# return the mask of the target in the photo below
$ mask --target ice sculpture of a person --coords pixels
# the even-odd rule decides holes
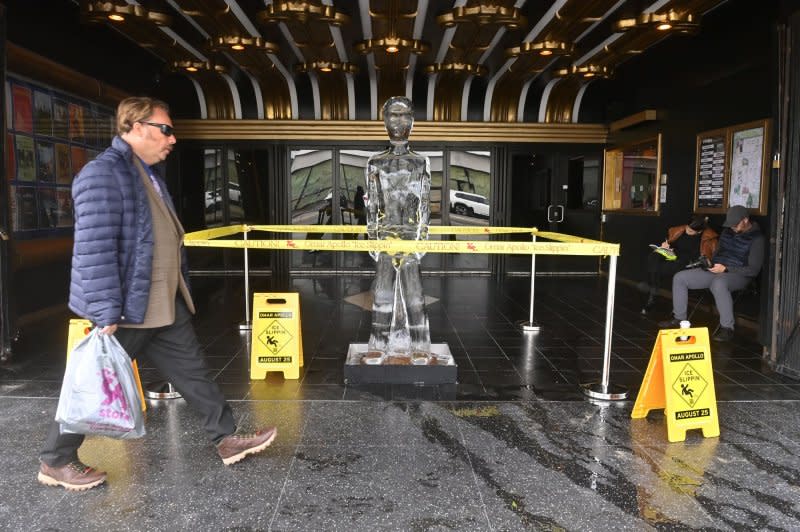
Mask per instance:
[[[369,158],[366,169],[367,199],[367,231],[370,239],[387,240],[393,239],[414,240],[427,240],[430,214],[430,163],[428,158],[409,149],[408,140],[413,124],[413,109],[411,100],[404,97],[391,97],[383,106],[384,122],[391,144],[388,149]],[[368,363],[381,364],[387,356],[407,357],[415,364],[427,364],[430,358],[430,336],[428,319],[425,310],[419,263],[424,253],[405,253],[369,252],[377,263],[373,291],[372,327],[368,347]]]

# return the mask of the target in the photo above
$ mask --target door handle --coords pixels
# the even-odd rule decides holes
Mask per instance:
[[[564,216],[564,205],[549,205],[547,209],[547,219],[549,223],[558,223],[563,222]]]

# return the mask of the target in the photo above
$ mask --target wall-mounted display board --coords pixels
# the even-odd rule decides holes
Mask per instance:
[[[68,233],[73,224],[71,196],[71,185],[73,178],[83,166],[109,144],[115,130],[115,115],[111,109],[20,77],[8,75],[6,85],[6,175],[10,201],[12,230],[16,238],[46,238]]]
[[[730,205],[743,205],[757,215],[767,214],[767,191],[769,175],[770,121],[766,119],[701,133],[697,135],[697,159],[694,198],[694,211],[701,213],[723,213]]]
[[[701,212],[720,212],[725,210],[725,181],[727,162],[728,132],[724,129],[702,133],[697,136],[697,166],[694,210]]]

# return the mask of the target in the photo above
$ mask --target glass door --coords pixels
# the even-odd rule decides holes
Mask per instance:
[[[492,192],[491,157],[490,151],[468,151],[448,150],[449,160],[446,194],[448,207],[447,211],[448,225],[453,226],[489,226],[491,218]],[[448,256],[449,269],[484,273],[489,271],[490,257],[485,254],[456,254]],[[457,235],[454,240],[489,240],[489,235]]]
[[[290,213],[292,225],[331,225],[341,223],[339,192],[334,186],[334,176],[333,151],[329,149],[298,149],[290,151]],[[335,267],[333,251],[311,250],[291,252],[291,269],[324,268],[331,269]],[[310,232],[308,233],[293,233],[292,238],[303,240],[331,239],[335,236],[329,233]]]
[[[543,149],[537,153],[511,154],[511,165],[512,170],[510,196],[511,212],[511,225],[519,227],[535,227],[542,231],[551,231],[600,240],[600,157],[578,155],[572,156],[567,152],[556,149],[549,151]],[[597,257],[541,255],[537,257],[536,264],[537,273],[564,274],[595,274],[599,271]],[[531,265],[529,256],[519,255],[508,258],[508,272],[514,274],[530,273]],[[530,237],[521,236],[514,239],[530,241]]]

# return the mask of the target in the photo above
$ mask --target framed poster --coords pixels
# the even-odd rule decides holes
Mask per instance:
[[[55,160],[53,144],[49,142],[45,142],[36,140],[36,150],[37,180],[44,182],[55,182]]]
[[[58,138],[63,139],[69,139],[69,117],[68,104],[61,100],[53,100],[53,135]]]
[[[21,181],[34,181],[36,178],[36,173],[34,149],[34,140],[30,137],[22,135],[15,135],[15,144],[16,150],[15,157],[17,162],[16,175],[16,180]]]
[[[74,224],[73,214],[71,192],[70,188],[58,188],[56,191],[56,201],[57,227],[70,227]]]
[[[13,127],[16,131],[20,131],[28,133],[33,133],[33,122],[32,99],[32,94],[29,88],[14,84],[12,88],[13,118]]]
[[[88,161],[87,149],[83,147],[77,146],[71,146],[70,149],[72,169],[72,177],[76,176],[83,167]]]
[[[735,126],[730,128],[730,142],[731,146],[730,163],[730,173],[727,206],[743,205],[758,215],[766,214],[767,196],[770,163],[769,156],[770,141],[769,120],[761,120]]]
[[[16,179],[16,157],[14,139],[10,133],[6,133],[6,179],[11,180]]]
[[[729,131],[725,128],[701,133],[697,135],[696,160],[696,169],[694,195],[694,211],[702,213],[724,213],[727,207],[725,201],[725,183],[727,175],[727,164],[729,140]]]
[[[72,180],[70,157],[70,146],[64,143],[55,143],[56,173],[56,182],[60,184],[70,184]]]
[[[52,136],[53,132],[53,119],[51,98],[49,94],[34,89],[34,130],[37,135],[48,136]]]
[[[13,186],[12,195],[13,200],[12,209],[12,217],[14,230],[20,231],[38,229],[37,216],[36,191],[34,187]]]
[[[54,187],[38,187],[38,227],[41,229],[48,229],[57,227],[58,219],[56,196],[56,191]]]
[[[68,103],[69,123],[69,139],[77,141],[84,142],[86,141],[85,118],[85,109],[82,105],[73,103]]]

